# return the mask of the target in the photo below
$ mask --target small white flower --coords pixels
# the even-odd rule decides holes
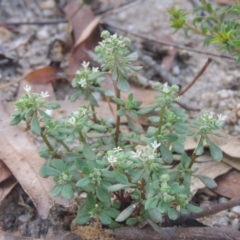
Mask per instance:
[[[138,149],[136,152],[132,152],[132,157],[135,158],[140,157],[142,152],[142,151]]]
[[[80,70],[77,70],[76,72],[76,76],[77,75],[81,73]]]
[[[170,86],[169,88],[168,83],[164,83],[163,86],[162,91],[165,93],[169,93],[170,91]]]
[[[50,116],[52,116],[53,110],[47,109],[48,110],[44,110],[46,111],[44,112]]]
[[[117,34],[115,34],[111,37],[113,38],[117,38]]]
[[[156,140],[152,143],[151,142],[152,149],[153,147],[155,151],[161,144],[162,143],[158,143]]]
[[[71,117],[68,121],[70,123],[71,123],[73,126],[76,121],[75,117]]]
[[[85,71],[86,69],[87,71],[89,64],[89,62],[85,62],[85,60],[82,64],[82,65]]]
[[[218,121],[224,121],[228,118],[224,115],[220,114],[216,115],[218,116]]]
[[[86,114],[87,110],[86,108],[80,108],[78,112],[79,115],[82,116]]]
[[[115,153],[117,153],[121,151],[122,151],[122,147],[121,149],[118,145],[118,147],[113,149]]]
[[[97,67],[95,68],[94,66],[92,69],[93,74],[94,73],[99,72],[99,68]]]
[[[23,87],[26,92],[32,91],[31,90],[31,86],[27,85],[24,87]]]
[[[85,88],[87,83],[86,79],[83,78],[82,77],[78,83],[82,88]]]
[[[148,159],[152,160],[156,157],[154,155],[148,155]]]
[[[47,91],[45,92],[41,92],[41,96],[44,98],[49,97],[49,95]]]
[[[112,155],[111,154],[108,158],[108,162],[111,164],[116,162],[117,160],[117,158]]]

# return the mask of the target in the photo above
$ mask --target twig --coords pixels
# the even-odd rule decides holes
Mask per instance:
[[[125,29],[108,22],[104,22],[104,19],[103,22],[106,25],[119,30],[128,34],[130,34],[132,35],[155,43],[164,45],[173,47],[178,49],[182,49],[186,50],[190,52],[195,52],[201,54],[203,54],[215,57],[224,58],[234,60],[236,61],[236,58],[230,56],[217,54],[213,53],[212,53],[198,49],[196,49],[173,43],[171,43],[161,40],[157,40],[153,38],[148,37],[140,33],[132,32],[134,31],[129,32],[129,31]]]
[[[24,76],[18,79],[12,81],[8,83],[0,85],[0,90],[1,90],[10,86],[16,83],[18,83],[24,79],[25,79],[26,76],[24,74]]]
[[[59,19],[55,20],[41,21],[23,22],[20,21],[16,22],[0,22],[0,25],[18,25],[16,26],[21,25],[48,25],[55,24],[64,23],[68,23],[68,20],[64,19]]]
[[[221,211],[230,209],[236,206],[240,205],[240,199],[237,199],[233,200],[229,200],[231,201],[215,204],[214,204],[204,207],[202,212],[198,213],[195,213],[191,214],[191,218],[197,219],[198,218],[206,217],[217,213]]]
[[[209,65],[212,61],[212,58],[208,58],[208,60],[207,61],[199,72],[194,78],[187,86],[184,90],[180,91],[178,95],[181,96],[191,88],[198,79],[205,71]]]

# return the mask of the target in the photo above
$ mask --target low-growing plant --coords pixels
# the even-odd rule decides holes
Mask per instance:
[[[192,21],[188,20],[189,13],[183,9],[173,6],[168,9],[168,13],[170,14],[170,22],[171,26],[175,29],[175,32],[182,28],[187,35],[189,31],[195,34],[201,35],[205,38],[204,45],[215,44],[219,46],[218,50],[222,51],[227,50],[231,55],[236,56],[237,62],[240,62],[240,28],[239,24],[240,8],[240,1],[236,0],[236,4],[230,7],[229,6],[221,7],[213,7],[211,3],[206,0],[200,0],[201,4],[200,6],[196,7],[194,11],[195,15]],[[197,11],[201,11],[205,14],[196,15]]]
[[[204,143],[209,144],[210,154],[215,161],[220,161],[222,157],[221,149],[210,140],[209,135],[218,135],[217,130],[221,128],[226,118],[220,114],[216,116],[213,112],[202,113],[191,125],[191,130],[189,129],[188,116],[185,112],[175,106],[174,102],[179,100],[178,94],[179,86],[157,83],[154,87],[157,93],[148,107],[140,108],[142,102],[134,99],[134,95],[131,92],[125,102],[120,93],[130,91],[129,79],[135,71],[142,68],[133,64],[138,58],[137,53],[129,53],[128,47],[131,41],[116,34],[112,35],[107,31],[103,31],[101,35],[104,39],[96,48],[97,60],[101,65],[101,71],[97,68],[91,68],[88,63],[84,62],[71,83],[77,90],[70,100],[74,101],[82,94],[89,100],[89,104],[78,108],[67,117],[57,120],[53,120],[44,109],[55,109],[59,107],[59,103],[46,103],[44,98],[48,97],[48,93],[34,93],[29,86],[25,87],[26,93],[15,104],[15,110],[13,114],[12,125],[25,123],[27,129],[42,137],[44,143],[39,150],[39,155],[47,160],[40,170],[41,177],[53,177],[56,184],[51,192],[54,197],[60,195],[68,199],[72,199],[83,192],[88,194],[83,204],[79,207],[75,221],[79,224],[87,224],[92,218],[100,220],[102,224],[115,228],[122,224],[133,225],[147,221],[155,230],[159,230],[159,225],[166,216],[173,220],[178,218],[179,213],[198,212],[202,209],[190,203],[191,196],[190,183],[192,177],[197,177],[210,188],[214,188],[217,184],[208,177],[195,174],[198,169],[192,168],[196,158],[204,153]],[[98,101],[93,95],[96,90],[107,96],[116,104],[116,119],[114,125],[107,119],[100,118],[96,112]],[[192,155],[188,155],[184,148],[186,136],[199,137],[199,142]],[[104,74],[111,74],[115,94],[98,86],[104,79]],[[149,119],[153,126],[149,126],[146,131],[135,119],[140,115],[145,115],[151,113]],[[126,117],[131,133],[121,132],[120,121],[122,117]]]

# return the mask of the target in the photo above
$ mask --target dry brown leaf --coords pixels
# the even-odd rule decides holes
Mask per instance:
[[[232,167],[227,164],[223,162],[214,162],[211,157],[207,155],[204,155],[199,158],[200,162],[198,162],[198,158],[197,157],[195,164],[194,162],[193,169],[198,167],[197,175],[202,175],[207,176],[213,179],[229,171]],[[191,181],[190,188],[192,193],[194,194],[198,191],[197,190],[204,188],[205,186],[198,178],[194,177],[193,177]]]
[[[27,82],[37,84],[43,84],[47,83],[52,82],[60,78],[60,77],[58,74],[58,73],[57,69],[53,67],[48,66],[46,67],[45,67],[34,70],[27,74],[25,78]]]
[[[1,183],[0,184],[0,204],[4,199],[18,183],[14,177],[11,177],[9,178],[3,182]]]
[[[213,189],[213,191],[220,195],[233,199],[239,199],[240,197],[240,172],[235,170],[233,170],[217,178],[216,181],[218,185],[217,188]]]
[[[166,56],[163,57],[161,64],[162,67],[167,70],[170,71],[172,67],[173,63],[177,53],[178,52],[176,48],[171,48],[173,49],[169,49]],[[171,37],[171,36],[161,34],[159,38],[157,38],[161,41],[165,41],[171,43],[175,43]]]
[[[39,156],[36,147],[33,143],[33,140],[24,132],[17,127],[10,126],[10,117],[5,111],[2,105],[0,105],[0,113],[1,111],[0,120],[0,132],[1,136],[0,141],[0,155],[2,160],[10,170],[15,177],[21,185],[25,191],[31,198],[39,213],[43,219],[47,218],[50,209],[53,204],[53,200],[50,195],[51,188],[55,185],[52,179],[48,178],[44,179],[39,176],[39,171],[41,167],[46,161]],[[70,204],[65,200],[59,197],[53,199],[55,202],[66,206]]]
[[[0,162],[0,183],[4,181],[12,175],[10,171],[1,159]]]
[[[93,50],[94,48],[100,40],[100,31],[97,27],[101,17],[95,17],[91,9],[91,6],[84,4],[80,9],[78,0],[69,0],[64,10],[67,17],[72,24],[75,42],[75,44],[72,49],[69,57],[69,61],[68,74],[71,76],[74,76],[75,72],[79,69],[83,61],[90,61],[91,59],[88,54],[88,50]],[[70,81],[73,79],[70,76],[69,80]],[[77,13],[75,9],[78,9]]]
[[[231,141],[226,144],[222,146],[220,146],[220,147],[224,153],[231,157],[236,158],[238,158],[240,161],[240,142],[238,141],[239,142],[233,141]]]
[[[234,0],[214,0],[215,2],[219,4],[230,5],[235,5],[236,3],[236,1]]]

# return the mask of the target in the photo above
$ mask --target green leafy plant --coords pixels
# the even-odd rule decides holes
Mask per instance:
[[[215,44],[219,46],[220,51],[226,50],[232,55],[237,57],[237,62],[240,62],[240,29],[239,25],[240,7],[240,1],[236,1],[236,5],[229,7],[222,7],[214,8],[211,3],[205,0],[201,0],[201,6],[196,7],[194,11],[195,15],[198,11],[202,11],[207,14],[201,16],[198,15],[194,17],[192,21],[188,21],[188,17],[189,13],[180,8],[173,6],[168,9],[168,12],[170,16],[170,24],[175,30],[176,33],[179,29],[183,29],[185,33],[192,32],[201,35],[205,38],[204,45]],[[232,17],[227,17],[230,15]]]
[[[121,98],[121,93],[130,90],[128,80],[133,73],[141,68],[132,64],[138,57],[137,53],[129,53],[128,47],[130,39],[111,35],[107,30],[101,34],[104,39],[96,48],[97,60],[101,65],[101,71],[97,68],[90,68],[88,63],[84,62],[71,83],[77,90],[70,100],[75,101],[82,93],[89,101],[89,105],[80,107],[67,117],[54,121],[43,109],[54,109],[60,106],[56,103],[45,103],[46,93],[32,93],[30,87],[25,87],[26,93],[15,104],[15,110],[11,124],[25,123],[27,129],[42,137],[44,144],[39,150],[39,154],[47,160],[40,172],[42,177],[53,177],[56,184],[52,191],[53,196],[60,195],[68,199],[74,198],[75,194],[87,193],[87,197],[83,204],[79,207],[75,221],[79,224],[87,224],[92,218],[99,219],[102,224],[115,228],[123,224],[132,225],[147,221],[155,230],[159,230],[159,225],[166,216],[171,219],[177,219],[179,213],[198,212],[202,209],[190,203],[191,196],[190,183],[192,177],[197,177],[210,188],[216,187],[216,183],[209,177],[196,175],[197,169],[192,168],[195,158],[204,153],[204,141],[210,146],[210,153],[214,161],[221,161],[223,152],[208,137],[212,134],[218,135],[217,130],[222,127],[225,117],[211,112],[204,113],[191,124],[196,131],[189,130],[188,115],[183,111],[175,107],[173,103],[179,100],[178,93],[179,89],[177,85],[170,86],[166,83],[155,83],[156,92],[155,99],[148,107],[140,108],[142,102],[134,99],[134,95],[130,93],[126,101]],[[95,109],[99,105],[92,92],[97,91],[110,97],[116,105],[117,115],[114,125],[96,115]],[[184,146],[187,135],[194,137],[199,136],[199,144],[190,157],[186,152]],[[99,87],[99,83],[104,80],[104,74],[111,74],[115,94]],[[155,126],[149,126],[146,130],[135,120],[138,115],[144,115],[152,113],[149,119]],[[127,119],[131,134],[122,133],[120,129],[120,119],[124,115]],[[179,163],[173,168],[174,159],[180,159]]]

